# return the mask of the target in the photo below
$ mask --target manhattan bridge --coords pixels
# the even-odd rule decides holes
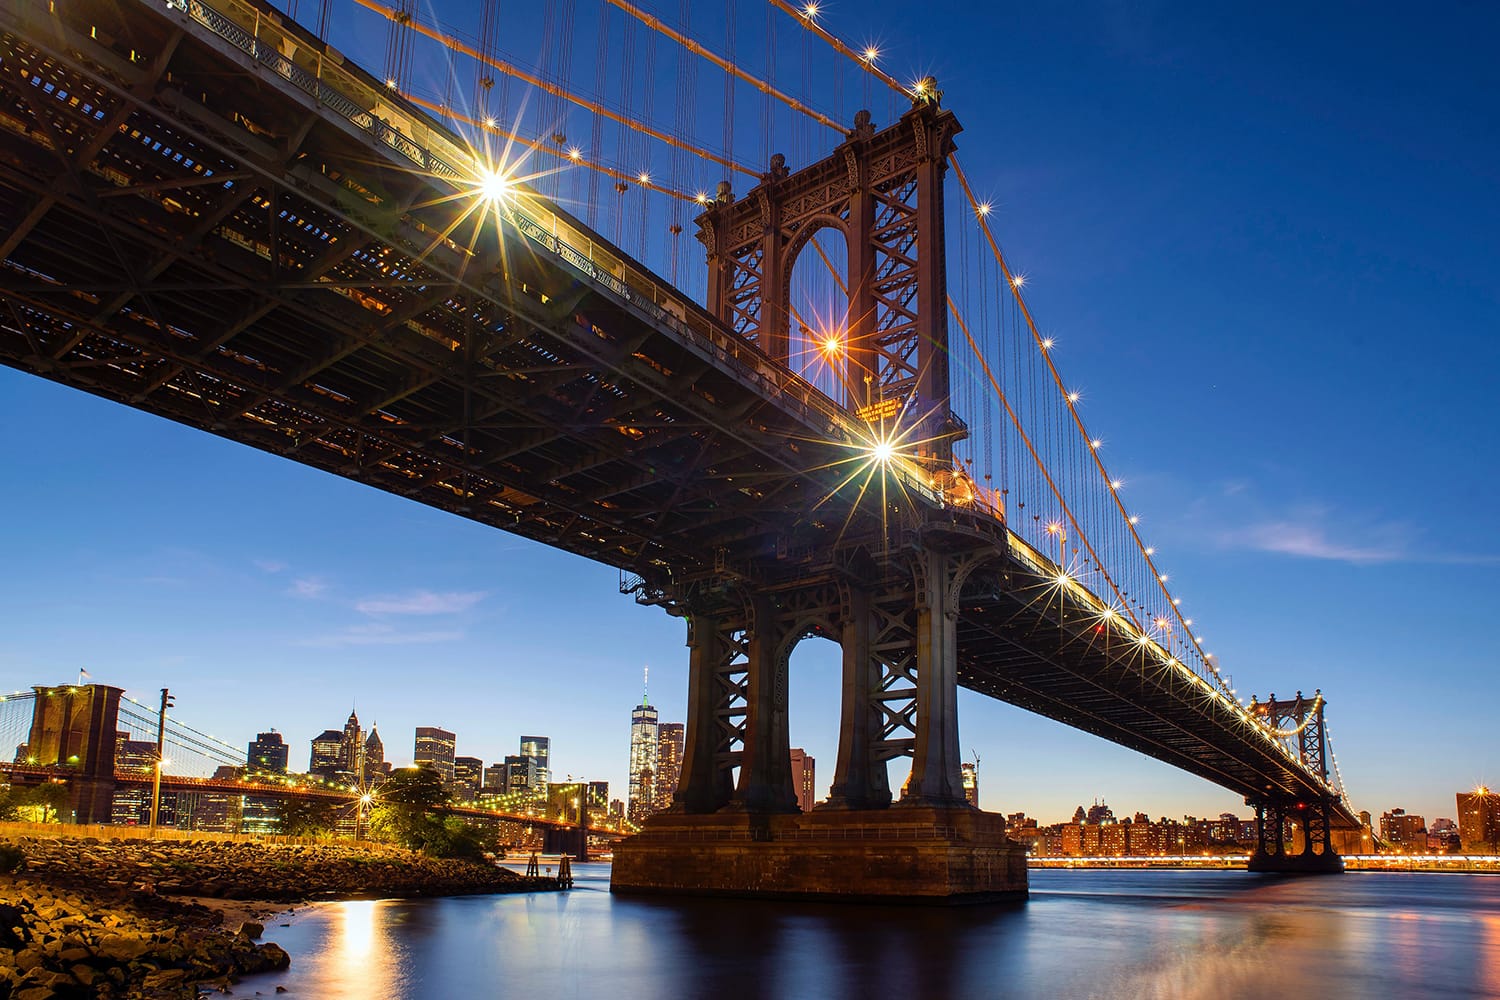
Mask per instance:
[[[1025,893],[1024,862],[997,817],[967,807],[961,787],[957,687],[1020,706],[1196,774],[1246,797],[1262,831],[1252,867],[1276,871],[1339,871],[1338,834],[1358,827],[1335,766],[1322,694],[1246,699],[1230,684],[1156,559],[1082,415],[958,154],[963,127],[933,77],[901,80],[884,71],[880,49],[842,41],[815,3],[749,5],[646,10],[626,0],[550,0],[525,12],[478,0],[445,14],[402,0],[50,0],[0,8],[0,362],[618,568],[623,592],[685,620],[690,660],[687,748],[674,806],[616,852],[617,890],[846,895],[853,879],[872,897],[997,898]],[[843,649],[838,760],[828,801],[800,816],[788,760],[788,660],[806,637],[830,638]],[[384,47],[383,65],[359,66],[332,43]],[[893,789],[887,763],[908,758],[910,777]]]

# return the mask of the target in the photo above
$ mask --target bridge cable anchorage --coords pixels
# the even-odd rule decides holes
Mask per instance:
[[[486,64],[502,73],[520,80],[544,92],[566,100],[594,114],[605,117],[628,129],[647,135],[671,146],[679,145],[673,137],[647,123],[617,112],[598,102],[578,95],[560,85],[549,82],[502,59],[485,55],[471,45],[426,24],[419,17],[411,17],[409,26],[412,30],[458,53]],[[762,173],[697,146],[686,144],[679,147],[692,154],[731,170],[756,178]],[[355,3],[392,20],[400,16],[399,12],[375,0],[351,0]]]
[[[719,55],[688,36],[668,25],[659,18],[643,10],[626,0],[604,0],[609,4],[621,10],[653,30],[669,38],[690,52],[712,63],[726,73],[750,85],[760,92],[781,102],[846,137],[852,134],[850,130],[833,119],[776,88],[770,83],[742,69],[731,60]]]
[[[581,150],[575,156],[573,150],[561,150],[551,147],[542,139],[533,140],[489,120],[477,120],[446,105],[410,92],[402,92],[398,95],[413,104],[441,115],[451,120],[460,122],[518,143],[535,152],[540,151],[561,159],[568,163],[596,171],[613,179],[634,184],[685,202],[697,202],[696,196],[650,180],[642,181],[639,175],[631,175],[617,168],[598,163],[582,155]]]
[[[1033,339],[1040,351],[1056,388],[1062,397],[1076,429],[1085,441],[1092,442],[1077,405],[1077,395],[1068,392],[1046,343],[1039,331],[1021,293],[1021,284],[1010,269],[988,223],[987,212],[983,211],[955,154],[950,154],[949,161],[985,236],[991,250],[1004,275]],[[1210,655],[1205,652],[1166,585],[1167,579],[1154,562],[1151,548],[1144,543],[1118,492],[1118,480],[1112,478],[1103,463],[1097,448],[1090,447],[1089,451],[1099,474],[1110,487],[1109,493],[1129,535],[1155,580],[1192,648],[1223,691],[1232,696],[1232,690],[1213,663]]]

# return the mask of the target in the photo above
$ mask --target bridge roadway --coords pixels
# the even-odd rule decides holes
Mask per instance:
[[[197,778],[165,773],[161,781],[162,792],[226,793],[233,795],[251,795],[263,798],[293,798],[323,800],[351,806],[357,797],[346,790],[295,784],[272,783],[235,779]],[[511,813],[470,805],[454,804],[443,808],[446,814],[520,823],[544,829],[574,830],[578,823],[520,813]],[[70,777],[70,770],[66,768],[33,766],[0,762],[0,770],[9,780],[26,784]],[[152,780],[150,772],[119,768],[114,775],[115,785],[149,786]],[[608,825],[590,821],[589,831],[594,834],[605,835],[619,832]]]
[[[985,540],[1001,550],[1000,571],[964,591],[957,625],[960,684],[1107,738],[1251,797],[1327,798],[1332,791],[1225,692],[1164,652],[1004,527],[1000,516],[935,488],[936,475],[899,459],[878,470],[889,484],[881,503],[844,484],[851,459],[868,458],[870,434],[861,422],[563,211],[533,195],[485,203],[478,193],[484,170],[464,142],[299,28],[253,0],[74,0],[0,6],[0,359],[8,365],[613,566],[653,585],[722,578],[749,580],[770,591],[849,539],[901,545],[903,526]],[[1335,802],[1335,825],[1356,824],[1347,804]]]

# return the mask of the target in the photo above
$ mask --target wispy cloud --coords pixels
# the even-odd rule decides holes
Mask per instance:
[[[328,589],[327,582],[317,577],[302,577],[294,580],[287,591],[288,595],[306,599],[313,599],[322,596]]]
[[[485,592],[436,592],[420,590],[406,594],[366,598],[356,603],[355,608],[362,613],[374,616],[397,615],[435,615],[460,613],[473,607],[486,596]]]
[[[1221,541],[1228,547],[1249,549],[1299,557],[1366,565],[1394,562],[1411,558],[1411,539],[1404,536],[1403,526],[1393,524],[1379,526],[1372,532],[1351,532],[1344,538],[1335,538],[1329,527],[1314,520],[1284,519],[1253,524],[1222,534]]]
[[[253,565],[258,569],[267,574],[274,574],[279,573],[288,568],[288,564],[278,560],[257,558],[252,561]]]
[[[338,631],[302,640],[297,645],[322,648],[331,648],[353,646],[428,644],[457,641],[464,638],[465,632],[454,630],[403,631],[382,622],[348,626]]]

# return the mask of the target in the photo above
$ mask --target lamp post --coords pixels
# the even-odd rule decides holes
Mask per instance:
[[[164,734],[167,708],[175,703],[167,688],[161,688],[161,695],[153,772],[152,793],[149,821],[149,837],[154,839],[157,827],[160,798],[160,786],[163,762]]]

